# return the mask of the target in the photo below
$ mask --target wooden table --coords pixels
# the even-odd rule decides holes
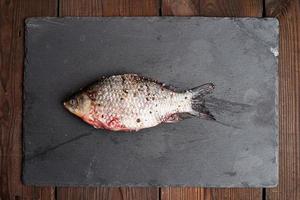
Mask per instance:
[[[131,199],[142,200],[177,200],[181,199],[192,200],[224,200],[228,199],[237,200],[259,200],[263,199],[272,200],[300,200],[300,0],[0,0],[0,135],[0,196],[0,200],[12,199],[16,200],[25,199],[68,199],[72,200],[81,199],[106,199],[127,200]],[[24,19],[33,16],[171,16],[169,15],[184,16],[207,16],[266,17],[270,16],[279,18],[280,24],[279,90],[280,96],[279,106],[280,114],[280,168],[280,182],[277,188],[267,189],[263,188],[249,189],[217,189],[195,188],[176,188],[172,187],[160,188],[142,188],[126,187],[116,188],[60,187],[36,187],[24,186],[21,182],[21,173],[22,147],[21,142],[22,134],[21,130],[22,118],[22,89],[24,46]]]

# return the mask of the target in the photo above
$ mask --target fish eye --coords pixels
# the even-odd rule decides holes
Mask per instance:
[[[75,99],[71,99],[70,102],[71,105],[76,106],[77,102]]]

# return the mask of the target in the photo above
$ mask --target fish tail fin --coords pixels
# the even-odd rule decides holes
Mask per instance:
[[[206,83],[206,84],[193,88],[190,90],[189,90],[193,95],[191,101],[192,106],[192,110],[191,114],[200,118],[210,120],[216,120],[215,118],[205,106],[205,103],[204,96],[211,93],[214,90],[215,86],[213,83]]]

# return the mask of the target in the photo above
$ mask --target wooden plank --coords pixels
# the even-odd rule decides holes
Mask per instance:
[[[103,16],[157,16],[159,13],[159,0],[102,0],[103,10]]]
[[[43,0],[45,1],[35,0],[22,1],[16,0],[0,0],[0,67],[1,71],[0,76],[0,144],[1,147],[0,152],[0,199],[54,199],[54,188],[48,187],[34,187],[24,186],[21,181],[21,170],[22,148],[21,140],[22,136],[21,126],[22,112],[22,88],[23,68],[24,42],[24,20],[26,17],[39,16],[56,16],[56,0]]]
[[[203,189],[205,188],[195,187],[163,187],[165,188],[161,188],[161,200],[209,200],[210,198],[209,194],[207,195],[205,190]],[[172,15],[177,16],[192,16],[199,15],[200,11],[199,3],[201,3],[197,0],[162,0],[162,14],[163,16],[167,15],[168,16]]]
[[[246,1],[234,0],[199,0],[199,2],[192,0],[163,0],[162,14],[165,15],[190,16],[194,15],[209,16],[230,16],[241,17],[250,16],[261,17],[263,12],[263,1],[261,0]],[[173,199],[183,200],[188,199],[207,200],[211,199],[216,200],[235,200],[239,199],[248,200],[260,200],[262,197],[262,189],[214,189],[192,188],[162,188],[162,200]]]
[[[158,7],[159,3],[158,0],[94,0],[90,1],[72,0],[60,0],[60,16],[145,16],[158,15],[159,11]],[[159,198],[159,192],[158,188],[148,187],[150,188],[121,187],[119,188],[97,187],[89,188],[87,187],[57,187],[57,200],[68,200],[87,199],[91,200],[95,199],[116,200],[120,199],[125,200],[155,200]]]
[[[281,0],[267,0],[265,6],[267,16],[278,17],[280,24],[280,38],[279,61],[279,142],[279,186],[275,188],[266,190],[266,199],[271,200],[300,200],[300,139],[300,26],[300,0],[294,0],[289,1]]]
[[[263,13],[263,0],[247,0],[243,1],[237,0],[200,0],[200,14],[204,16],[220,16],[241,17],[245,17],[249,16],[254,17],[262,17]],[[233,188],[231,189],[208,189],[206,193],[210,193],[212,199],[217,200],[236,200],[240,199],[247,200],[258,200],[262,199],[262,189],[239,189]]]
[[[199,2],[200,4],[199,0],[162,0],[162,15],[165,16],[194,16],[199,15],[200,11]]]
[[[207,189],[207,193],[208,193],[212,200],[261,200],[262,198],[262,189],[255,189],[233,188],[230,188],[226,189]]]
[[[166,187],[161,189],[161,200],[211,200],[209,192],[207,195],[205,188],[193,187]]]
[[[200,14],[203,16],[208,16],[229,17],[262,17],[263,11],[263,0],[242,0],[244,1],[238,0],[200,0]]]
[[[102,16],[102,1],[100,0],[60,0],[59,16]]]
[[[253,189],[240,189],[234,188],[236,189],[209,189],[194,187],[179,187],[173,188],[169,187],[167,188],[162,188],[161,197],[162,200],[255,200],[259,200],[263,199],[260,192],[254,192]]]
[[[118,187],[120,188],[114,187],[59,187],[61,188],[57,188],[57,200],[79,200],[83,199],[94,200],[154,200],[158,199],[158,194],[159,196],[157,189],[153,188],[148,188],[126,187]]]
[[[263,12],[263,0],[248,0],[244,1],[236,0],[181,0],[162,0],[162,13],[166,16],[170,15],[181,16],[192,16],[196,15],[207,16],[232,17],[236,16],[247,17],[247,16],[252,17],[261,17]]]
[[[244,0],[246,1],[232,0],[228,1],[224,0],[200,0],[200,14],[204,16],[216,16],[223,17],[221,16],[232,17],[262,17],[263,11],[263,0]],[[210,193],[211,198],[215,200],[215,199],[226,200],[235,200],[239,199],[248,200],[260,200],[262,197],[262,189],[247,189],[229,188],[227,189],[207,189],[207,193]]]

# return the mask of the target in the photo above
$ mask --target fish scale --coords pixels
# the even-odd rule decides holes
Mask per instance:
[[[88,123],[92,125],[96,128],[101,128],[116,131],[134,131],[155,126],[163,122],[167,123],[176,122],[182,119],[182,114],[185,113],[207,119],[214,119],[213,117],[205,107],[203,97],[214,89],[214,85],[210,83],[182,92],[177,92],[156,81],[133,74],[125,74],[121,75],[116,75],[108,77],[103,77],[98,81],[86,89],[84,89],[64,103],[66,108],[72,113],[78,116]]]

